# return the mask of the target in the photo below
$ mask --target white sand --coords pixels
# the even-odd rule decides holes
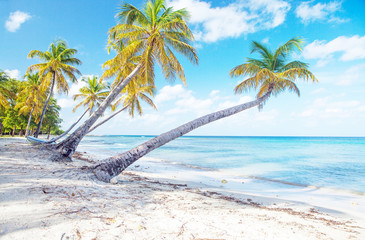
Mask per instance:
[[[87,168],[93,164],[82,160],[77,160],[67,165],[48,161],[49,152],[39,151],[25,144],[23,139],[0,138],[0,239],[184,239],[365,239],[363,203],[364,196],[359,196],[353,204],[346,202],[355,199],[351,196],[325,192],[319,190],[283,193],[278,196],[272,196],[264,189],[261,195],[257,193],[250,195],[234,190],[235,178],[228,179],[226,184],[214,182],[207,172],[201,172],[201,177],[194,172],[189,175],[184,172],[183,177],[170,165],[170,171],[165,171],[166,165],[145,160],[138,162],[140,167],[130,169],[142,169],[137,171],[128,171],[118,178],[118,184],[107,184],[98,182]],[[244,182],[248,189],[255,189],[248,182]],[[322,209],[326,199],[332,203]],[[178,186],[178,182],[188,184]]]

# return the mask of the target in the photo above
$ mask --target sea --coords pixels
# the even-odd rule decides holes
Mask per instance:
[[[237,177],[257,179],[261,181],[273,182],[277,184],[297,186],[309,186],[350,191],[361,195],[365,195],[365,137],[256,137],[216,136],[183,136],[149,153],[146,157],[160,160],[165,163],[177,164],[189,168],[197,168],[203,170],[225,172]],[[92,154],[100,158],[105,158],[122,153],[154,137],[155,136],[144,136],[106,135],[104,136],[86,136],[79,145],[79,150]]]

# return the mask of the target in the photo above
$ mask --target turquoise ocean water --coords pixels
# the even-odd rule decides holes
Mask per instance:
[[[282,181],[289,183],[348,190],[365,193],[365,138],[353,137],[206,137],[186,136],[173,141],[147,155],[149,157],[160,159],[189,166],[195,166],[223,171],[229,171],[245,177],[249,176]],[[152,136],[86,136],[80,145],[80,150],[96,155],[101,158],[118,154],[130,149],[152,138]]]

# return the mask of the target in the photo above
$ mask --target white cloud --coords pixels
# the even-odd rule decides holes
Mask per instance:
[[[8,70],[10,69],[5,69],[4,71],[9,77],[17,79],[20,79],[20,71],[18,69]]]
[[[11,12],[8,19],[7,19],[5,23],[5,27],[8,31],[12,32],[16,32],[24,22],[30,19],[32,17],[27,13],[19,11],[14,11],[16,12]]]
[[[263,29],[269,29],[277,27],[285,21],[286,15],[290,8],[290,4],[283,0],[237,0],[225,6],[218,6],[214,7],[211,3],[201,0],[169,0],[167,4],[172,6],[176,9],[186,8],[191,15],[190,22],[193,26],[193,30],[196,40],[206,42],[214,42],[223,39],[233,37],[238,37],[243,34],[253,33]]]
[[[312,125],[316,122],[321,122],[328,121],[328,123],[332,125],[336,125],[341,123],[347,119],[357,119],[363,112],[365,105],[360,102],[361,101],[355,100],[349,100],[341,99],[341,96],[326,96],[328,97],[319,98],[315,99],[308,107],[298,114],[300,117],[309,118]]]
[[[57,99],[57,101],[58,105],[62,108],[69,108],[74,107],[76,106],[76,102],[71,98],[59,98],[61,99]]]
[[[263,44],[268,44],[269,42],[269,38],[267,37],[265,38],[261,41]]]
[[[365,81],[365,66],[364,62],[359,64],[353,65],[351,67],[342,69],[342,68],[337,71],[321,72],[317,72],[316,75],[319,80],[320,85],[321,84],[333,84],[339,86],[354,86],[358,86],[360,87]],[[320,88],[311,92],[313,94],[328,92],[329,89]]]
[[[334,58],[334,54],[337,53],[341,54],[339,59],[343,61],[347,61],[361,59],[365,59],[365,36],[356,35],[351,37],[341,36],[329,42],[316,40],[308,45],[304,48],[303,53],[304,58],[309,59],[319,59],[318,64],[320,67],[326,64]]]
[[[304,2],[299,5],[296,9],[296,16],[301,19],[302,22],[306,23],[313,22],[319,20],[326,20],[329,22],[342,22],[346,21],[346,20],[335,17],[334,14],[341,9],[341,6],[342,2],[340,1],[334,1],[327,3],[319,3],[312,5],[312,1],[307,1],[309,2]]]
[[[208,112],[213,102],[209,99],[199,99],[193,96],[192,91],[186,89],[181,85],[177,85],[173,86],[166,86],[161,89],[157,95],[155,99],[155,103],[158,108],[163,104],[169,102],[174,102],[174,107],[166,112],[168,115],[172,115],[190,112],[191,113],[198,115],[204,114]]]

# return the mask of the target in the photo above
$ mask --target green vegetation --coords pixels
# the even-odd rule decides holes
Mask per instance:
[[[34,132],[40,117],[41,112],[41,108],[44,104],[48,92],[41,86],[38,74],[28,74],[25,76],[26,80],[22,81],[17,79],[10,78],[6,73],[0,70],[0,135],[11,135],[13,136],[18,135],[22,136],[30,132]],[[49,106],[45,114],[45,123],[41,129],[41,133],[58,134],[63,131],[60,129],[60,124],[62,120],[59,116],[60,107],[57,104],[56,99],[51,99]]]

